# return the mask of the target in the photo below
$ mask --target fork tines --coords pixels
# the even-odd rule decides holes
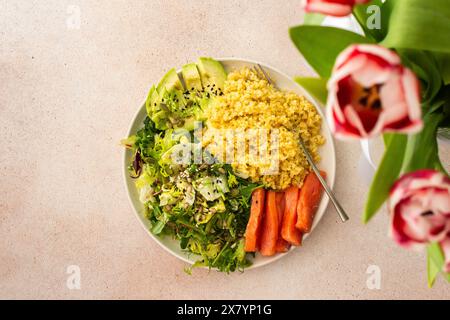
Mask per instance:
[[[256,72],[259,77],[264,78],[267,80],[270,85],[273,85],[273,82],[266,71],[264,70],[260,64],[255,64],[257,65],[253,66],[253,70]]]

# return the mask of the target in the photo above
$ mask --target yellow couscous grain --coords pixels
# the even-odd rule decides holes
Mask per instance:
[[[213,155],[219,158],[228,156],[225,152],[245,152],[242,157],[233,156],[229,162],[238,174],[254,182],[261,183],[270,188],[277,190],[282,190],[292,185],[301,186],[310,169],[306,159],[298,143],[298,134],[302,137],[316,162],[320,160],[318,153],[318,147],[325,143],[325,139],[320,135],[322,120],[315,108],[307,99],[294,93],[281,91],[275,88],[248,67],[229,73],[224,89],[224,95],[219,97],[207,113],[207,120],[204,136],[204,143]],[[238,145],[238,141],[236,137],[227,140],[226,136],[232,130],[236,132],[246,132],[246,143]],[[252,152],[254,148],[267,151],[266,156],[256,159]],[[261,139],[261,131],[268,134],[268,139]],[[220,130],[224,133],[219,140],[217,133]],[[275,140],[271,139],[273,135],[277,136]]]

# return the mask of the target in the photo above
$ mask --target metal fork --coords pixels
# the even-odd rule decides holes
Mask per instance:
[[[325,180],[320,173],[320,171],[314,162],[312,157],[305,144],[299,133],[299,144],[303,151],[309,164],[323,187],[329,198],[333,204],[343,223],[350,219],[349,218],[342,206],[341,206],[334,193],[328,185]],[[269,84],[276,88],[275,84],[271,79],[266,71],[262,67],[260,64],[258,64],[252,68],[259,76],[265,78]]]

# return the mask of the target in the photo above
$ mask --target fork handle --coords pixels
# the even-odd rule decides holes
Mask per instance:
[[[313,160],[302,139],[300,137],[299,139],[299,143],[302,148],[307,159],[312,169],[316,175],[318,179],[322,185],[329,198],[333,204],[343,223],[350,219],[349,218],[345,211],[336,198],[333,192],[328,185],[325,180],[320,173],[319,169],[318,169]]]

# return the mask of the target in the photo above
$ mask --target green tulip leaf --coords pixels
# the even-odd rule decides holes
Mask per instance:
[[[331,27],[316,26],[308,25],[302,25],[290,29],[290,36],[295,45],[314,70],[323,78],[329,78],[331,74],[337,56],[346,48],[351,44],[360,43],[370,43],[374,41],[353,32]]]
[[[294,80],[305,89],[316,99],[321,103],[324,105],[326,104],[328,92],[327,89],[327,79],[319,78],[296,77]]]
[[[407,1],[397,0],[395,1],[387,1],[392,7],[389,19],[389,29],[386,37],[380,44],[390,48],[406,48],[450,53],[450,1],[446,0],[409,0]]]
[[[425,51],[421,51],[409,49],[398,49],[397,51],[401,57],[404,65],[410,68],[418,77],[425,84],[424,89],[424,105],[426,105],[436,96],[443,84],[441,74],[436,57],[429,52]]]
[[[304,16],[303,25],[321,25],[326,16],[322,14],[318,13],[306,13]]]
[[[443,81],[445,85],[450,84],[450,54],[446,53],[436,52],[434,55],[436,59],[438,65],[438,69],[439,69],[442,76]]]
[[[444,117],[450,118],[450,85],[442,86],[438,94],[433,100],[433,101],[427,104],[426,108],[429,108],[428,113],[441,112],[444,114]],[[439,124],[440,128],[442,124],[445,123],[445,119]]]
[[[422,169],[435,169],[442,170],[442,166],[438,154],[438,148],[436,135],[437,129],[440,123],[444,118],[444,113],[438,112],[432,112],[427,114],[423,117],[424,127],[422,131],[411,136],[408,140],[407,148],[402,171],[406,173]]]
[[[381,41],[386,36],[387,32],[387,25],[389,14],[390,6],[385,3],[381,0],[374,0],[366,4],[360,4],[355,6],[353,10],[353,14],[366,35],[370,36],[377,41]],[[379,25],[376,25],[378,21]],[[378,8],[374,7],[377,6]]]
[[[387,147],[392,139],[395,135],[396,134],[390,133],[386,133],[384,134],[383,135],[383,140],[385,148]]]
[[[429,287],[432,287],[438,274],[441,273],[443,267],[445,262],[444,256],[441,248],[438,243],[432,243],[427,246],[427,267],[428,283]]]
[[[439,274],[441,270],[439,269],[431,258],[429,254],[427,257],[427,274],[428,286],[431,288],[434,284],[436,278],[438,274]]]
[[[407,135],[393,134],[386,137],[385,141],[387,144],[386,149],[380,164],[371,184],[365,207],[363,218],[363,222],[366,223],[374,216],[385,201],[388,198],[390,189],[393,184],[400,174],[402,166],[402,159],[403,159],[407,142]]]

